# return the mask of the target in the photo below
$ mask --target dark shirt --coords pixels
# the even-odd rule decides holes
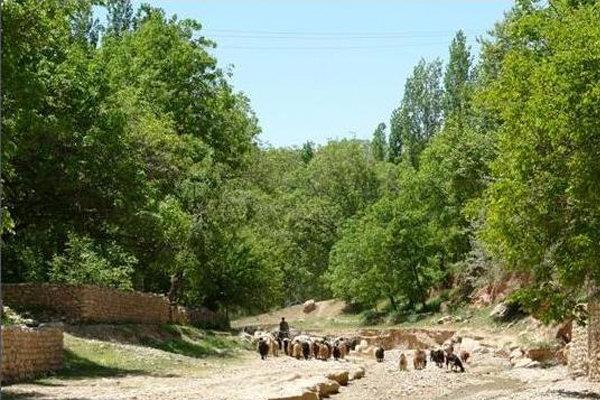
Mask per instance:
[[[287,321],[282,321],[281,323],[280,321],[279,330],[282,332],[288,332],[289,330],[289,323],[288,325]]]

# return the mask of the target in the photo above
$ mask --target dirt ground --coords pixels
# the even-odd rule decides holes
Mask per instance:
[[[465,399],[469,400],[492,399],[544,400],[565,399],[600,399],[600,385],[572,380],[563,366],[514,368],[505,357],[496,356],[491,352],[484,354],[474,354],[464,373],[453,373],[437,367],[429,362],[425,370],[415,371],[412,367],[412,351],[395,349],[386,352],[384,363],[378,363],[369,356],[355,354],[342,362],[300,361],[284,356],[261,361],[255,353],[246,353],[237,363],[222,365],[217,362],[197,361],[207,367],[202,375],[186,376],[169,376],[167,371],[162,375],[132,375],[78,379],[52,379],[39,383],[13,385],[2,389],[4,398],[48,400],[52,399],[87,400],[161,399],[172,400],[194,399],[211,400],[259,400],[289,396],[299,393],[301,389],[310,386],[332,371],[355,368],[362,365],[366,370],[366,376],[343,387],[338,395],[333,396],[332,400],[443,399]],[[403,372],[398,370],[398,359],[403,350],[409,357],[409,371]]]
[[[302,304],[289,307],[268,313],[250,317],[243,318],[232,322],[234,328],[246,326],[266,326],[279,324],[282,317],[289,321],[304,321],[319,320],[338,317],[342,315],[343,311],[346,306],[345,302],[338,300],[327,300],[316,303],[317,307],[316,310],[308,314],[304,313]]]

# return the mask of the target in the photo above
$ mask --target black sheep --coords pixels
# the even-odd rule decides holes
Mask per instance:
[[[457,355],[453,354],[451,354],[446,357],[446,368],[448,368],[449,364],[452,364],[452,371],[454,371],[459,368],[460,372],[465,372],[465,370],[462,363],[460,359]]]
[[[305,341],[301,343],[302,348],[302,352],[305,360],[308,360],[310,356],[310,346],[308,342]]]
[[[269,346],[266,341],[262,338],[259,339],[258,347],[258,351],[260,355],[262,360],[265,360],[267,357],[269,350]]]
[[[437,350],[431,350],[430,353],[430,357],[431,361],[436,363],[436,365],[440,368],[442,368],[445,361],[445,355],[443,350],[439,349]]]
[[[384,356],[384,350],[381,346],[376,349],[375,354],[378,363],[379,362],[383,362]]]
[[[337,361],[340,357],[341,359],[341,353],[340,349],[336,344],[333,348],[333,356],[335,361]]]

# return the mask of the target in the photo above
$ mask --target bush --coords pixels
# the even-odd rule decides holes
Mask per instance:
[[[449,291],[445,290],[436,296],[431,298],[424,303],[423,308],[423,312],[427,312],[436,313],[440,311],[441,305],[443,303],[449,299]]]
[[[375,310],[366,310],[361,313],[361,325],[366,325],[364,326],[372,325],[376,325],[380,324],[384,322],[385,313]]]
[[[66,249],[62,255],[55,255],[50,262],[50,281],[58,283],[83,284],[90,284],[128,290],[132,290],[132,282],[131,277],[134,271],[134,266],[137,262],[136,258],[125,252],[118,245],[111,243],[103,247],[98,246],[91,238],[70,234],[68,240]]]

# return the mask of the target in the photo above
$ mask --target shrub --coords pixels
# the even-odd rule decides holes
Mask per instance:
[[[50,262],[50,281],[59,283],[82,284],[90,284],[129,290],[133,289],[131,279],[137,259],[124,251],[121,247],[113,243],[108,244],[103,247],[99,246],[91,239],[87,237],[82,237],[70,233],[65,251],[62,255],[55,255]]]
[[[361,324],[364,325],[376,325],[380,324],[384,322],[385,313],[375,310],[366,310],[361,313]]]

